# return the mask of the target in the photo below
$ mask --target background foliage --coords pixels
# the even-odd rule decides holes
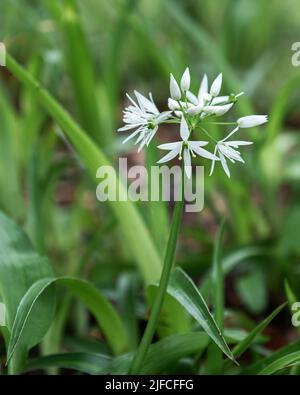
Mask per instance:
[[[109,372],[124,373],[140,338],[155,292],[155,286],[148,286],[159,279],[162,258],[168,234],[170,208],[163,204],[106,204],[97,202],[95,170],[100,164],[115,163],[120,155],[127,155],[131,163],[154,163],[158,154],[154,147],[147,156],[134,154],[134,147],[121,145],[122,137],[115,131],[120,124],[125,92],[136,89],[146,94],[150,89],[161,110],[166,109],[169,71],[179,77],[187,65],[199,80],[205,71],[212,80],[221,70],[224,74],[224,89],[230,92],[246,92],[235,108],[237,118],[252,113],[270,114],[267,126],[248,133],[255,143],[243,166],[232,167],[232,178],[228,180],[219,167],[212,178],[206,177],[205,208],[201,213],[185,215],[176,261],[193,279],[202,296],[211,308],[227,342],[218,341],[226,352],[227,343],[241,366],[235,366],[217,349],[212,335],[216,329],[212,326],[206,330],[201,320],[206,313],[198,295],[177,272],[169,292],[155,342],[148,353],[144,373],[289,373],[296,373],[299,359],[299,331],[291,325],[289,308],[273,310],[287,300],[291,303],[299,299],[300,148],[299,144],[300,108],[300,68],[293,67],[291,45],[299,39],[300,11],[296,0],[279,1],[259,0],[187,0],[102,0],[1,0],[0,36],[9,51],[47,90],[63,106],[58,108],[17,74],[1,67],[0,90],[0,268],[0,299],[8,308],[8,326],[0,328],[3,336],[0,341],[1,373],[7,374],[6,359],[11,357],[8,370],[12,373],[35,371],[51,373],[79,371],[92,374]],[[187,306],[179,297],[174,299],[174,287],[189,295]],[[215,237],[222,217],[227,218],[223,237]],[[214,135],[221,136],[222,129],[215,128]],[[165,135],[172,135],[174,129],[165,129]],[[64,107],[76,122],[62,112]]]

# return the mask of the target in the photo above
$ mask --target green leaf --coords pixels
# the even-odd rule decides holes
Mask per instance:
[[[241,356],[249,347],[255,339],[257,336],[259,334],[264,330],[275,317],[286,305],[286,302],[278,307],[266,318],[249,333],[247,337],[240,342],[232,351],[233,354],[235,358],[237,358]]]
[[[174,297],[188,312],[201,326],[216,344],[230,359],[235,360],[218,326],[209,310],[207,305],[201,294],[187,274],[180,269],[176,268],[172,274],[168,288],[168,293]]]
[[[31,313],[35,305],[43,295],[46,290],[54,284],[57,283],[67,286],[71,293],[80,299],[93,314],[112,348],[116,354],[126,350],[128,346],[126,332],[120,319],[116,311],[103,295],[92,285],[86,281],[70,277],[60,277],[58,278],[48,278],[40,280],[33,284],[22,299],[18,308],[12,331],[8,349],[8,359],[11,358],[18,344],[22,339],[24,335],[24,329],[27,325],[34,333],[35,329],[32,324],[32,320],[36,317]]]
[[[282,369],[289,367],[289,365],[294,364],[300,362],[300,351],[296,351],[298,352],[291,353],[279,358],[263,369],[257,374],[262,375],[271,375]]]
[[[86,353],[79,352],[75,353],[69,353],[59,354],[41,357],[32,360],[28,363],[26,371],[45,369],[52,367],[74,370],[89,374],[107,374],[109,365],[111,364],[111,358],[105,355],[93,353]]]
[[[270,365],[270,364],[286,355],[299,351],[300,345],[300,340],[283,347],[269,356],[259,360],[244,369],[243,369],[241,373],[245,375],[255,375],[263,369]]]
[[[140,374],[150,375],[151,374],[159,374],[164,372],[181,358],[186,357],[192,354],[197,353],[206,348],[209,340],[208,336],[203,332],[188,332],[188,333],[169,336],[155,343],[150,346],[146,357],[143,363]],[[116,358],[113,362],[110,369],[110,373],[115,374],[127,374],[129,365],[133,356],[132,354],[127,354]]]
[[[18,307],[24,295],[31,286],[37,281],[46,277],[51,277],[53,273],[47,258],[42,257],[36,253],[27,237],[19,227],[2,213],[0,213],[0,297],[6,307],[6,319],[8,331],[12,332],[13,324],[17,313]],[[22,340],[19,346],[20,350],[25,354],[27,350],[36,345],[42,338],[50,327],[54,314],[55,302],[53,290],[48,290],[34,307],[31,328],[24,328]],[[15,369],[20,370],[21,366]],[[24,359],[26,355],[21,358]]]

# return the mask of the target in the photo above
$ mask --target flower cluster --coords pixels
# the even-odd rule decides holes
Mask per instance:
[[[180,124],[180,141],[158,145],[158,149],[170,151],[158,161],[159,164],[169,161],[178,156],[181,161],[183,157],[185,170],[187,177],[191,178],[191,169],[192,157],[199,156],[212,160],[210,176],[214,170],[216,161],[220,162],[227,176],[230,177],[230,173],[227,160],[233,163],[237,161],[244,163],[239,150],[240,146],[252,144],[253,142],[229,139],[240,129],[254,127],[266,123],[267,115],[251,115],[240,118],[235,122],[218,122],[218,117],[222,116],[228,112],[234,105],[243,92],[224,96],[220,95],[222,84],[222,74],[218,75],[209,88],[208,79],[205,74],[202,80],[197,95],[190,91],[190,85],[191,81],[189,68],[185,69],[179,84],[171,73],[170,78],[170,97],[168,101],[169,111],[160,112],[156,106],[150,93],[148,98],[134,90],[136,100],[126,94],[131,103],[124,111],[123,121],[126,125],[117,131],[133,131],[123,142],[136,138],[135,144],[138,144],[138,151],[149,145],[156,133],[161,123],[175,123]],[[207,127],[212,124],[234,127],[222,140],[218,141],[208,132]],[[205,134],[215,146],[213,153],[203,148],[209,141],[196,140],[195,135],[199,133]]]

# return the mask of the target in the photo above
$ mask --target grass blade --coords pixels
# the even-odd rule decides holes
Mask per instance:
[[[273,362],[258,373],[260,375],[271,375],[277,372],[278,371],[288,367],[293,364],[300,362],[300,351],[296,351],[298,352],[291,353],[284,356],[274,361]]]
[[[257,335],[261,333],[277,315],[286,305],[286,303],[284,303],[278,307],[265,319],[250,332],[247,337],[243,340],[234,348],[232,352],[235,358],[237,358],[241,356],[249,347],[255,339]]]

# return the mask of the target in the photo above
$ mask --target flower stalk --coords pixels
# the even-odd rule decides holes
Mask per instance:
[[[150,315],[148,322],[141,341],[133,360],[128,373],[134,375],[139,374],[156,330],[165,297],[174,260],[176,249],[177,241],[180,229],[182,218],[184,203],[184,180],[185,174],[183,168],[182,171],[181,184],[182,196],[175,203],[172,222],[164,260],[162,272],[157,292]]]

